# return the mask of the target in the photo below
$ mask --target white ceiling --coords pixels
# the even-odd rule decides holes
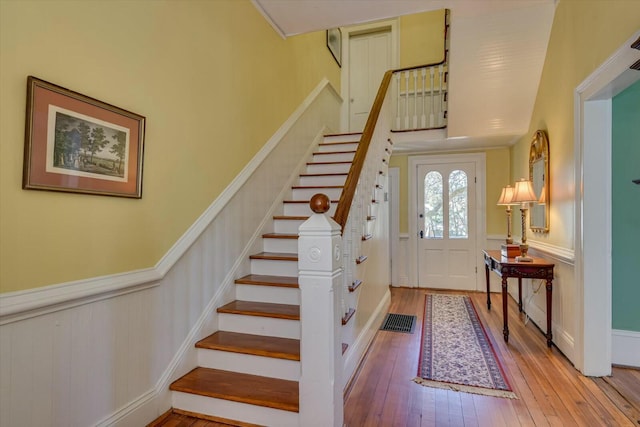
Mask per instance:
[[[282,37],[314,31],[397,17],[408,14],[445,8],[451,9],[449,104],[447,138],[434,135],[426,142],[424,135],[407,133],[401,136],[394,147],[395,151],[420,151],[426,149],[474,148],[480,146],[502,146],[512,144],[527,132],[538,88],[557,0],[251,0]]]

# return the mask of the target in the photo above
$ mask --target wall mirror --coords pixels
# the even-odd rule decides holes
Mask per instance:
[[[531,144],[529,158],[529,178],[532,182],[535,193],[539,199],[538,203],[532,204],[530,211],[530,227],[533,232],[546,233],[549,231],[550,188],[549,183],[549,144],[546,132],[538,129],[535,133]]]

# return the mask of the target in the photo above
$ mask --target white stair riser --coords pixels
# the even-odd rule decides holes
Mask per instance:
[[[312,212],[308,202],[304,203],[285,203],[284,208],[284,215],[291,216],[308,216],[312,214]],[[337,203],[332,202],[329,211],[329,215],[333,216],[335,213],[337,207]]]
[[[335,144],[327,143],[323,143],[319,144],[317,152],[324,152],[347,151],[356,151],[358,146],[358,142],[349,142],[351,143]]]
[[[330,175],[308,176],[300,176],[299,181],[299,186],[318,186],[327,185],[331,186],[334,185],[338,185],[343,186],[346,180],[346,174],[342,174],[338,175]]]
[[[300,322],[296,320],[243,315],[226,313],[219,313],[218,319],[219,325],[219,329],[225,331],[252,334],[264,336],[272,336],[285,338],[300,339]]]
[[[300,303],[300,292],[298,288],[294,288],[273,286],[254,285],[240,284],[236,284],[236,300],[273,303],[299,305]]]
[[[315,194],[320,193],[327,195],[331,200],[339,200],[340,196],[342,192],[342,187],[338,188],[311,188],[297,189],[293,189],[292,196],[292,200],[310,200]]]
[[[324,137],[323,142],[327,143],[336,142],[347,142],[358,141],[361,139],[362,133],[356,133],[354,134],[347,134],[327,136]]]
[[[298,234],[300,225],[305,221],[302,220],[274,220],[274,232],[279,233]]]
[[[324,154],[314,153],[313,156],[313,162],[333,162],[348,161],[352,161],[354,157],[354,152],[347,152],[345,153],[328,153]]]
[[[296,254],[298,249],[296,244],[298,244],[297,239],[293,239],[263,238],[263,251],[268,252],[289,253]],[[297,235],[297,232],[293,233]]]
[[[337,173],[348,173],[352,163],[341,163],[319,164],[311,163],[307,164],[306,171],[307,174],[314,174]]]
[[[298,276],[298,261],[292,261],[270,260],[260,259],[251,259],[251,273],[259,275],[285,276],[296,277]]]
[[[287,411],[230,401],[193,394],[173,391],[172,400],[173,407],[181,410],[209,415],[217,417],[261,425],[264,425],[265,420],[269,420],[269,425],[281,427],[299,427],[299,414],[294,412]]]
[[[282,379],[294,381],[299,381],[300,377],[300,362],[297,361],[275,358],[209,349],[198,349],[198,366],[202,367],[242,373]]]

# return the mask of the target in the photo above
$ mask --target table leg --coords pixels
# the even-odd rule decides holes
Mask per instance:
[[[507,306],[508,308],[507,285],[507,277],[503,276],[502,279],[502,291],[503,313],[503,330],[504,342],[508,342],[509,333],[508,326],[508,313]]]
[[[519,312],[522,312],[523,310],[522,297],[522,278],[519,277],[518,280],[518,292],[519,308]]]
[[[490,289],[490,273],[489,268],[487,264],[485,264],[486,287],[487,297],[487,305],[489,311],[491,308]]]
[[[550,347],[552,346],[552,279],[546,279],[546,297],[547,319],[547,335],[546,333],[547,341],[547,346]]]

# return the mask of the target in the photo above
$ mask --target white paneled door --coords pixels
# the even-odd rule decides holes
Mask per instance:
[[[384,73],[392,68],[391,55],[391,32],[387,30],[349,36],[349,132],[362,132],[364,127]]]
[[[461,163],[418,164],[417,174],[418,240],[418,281],[419,287],[462,290],[476,290],[476,221],[475,214],[476,174],[474,161]]]

